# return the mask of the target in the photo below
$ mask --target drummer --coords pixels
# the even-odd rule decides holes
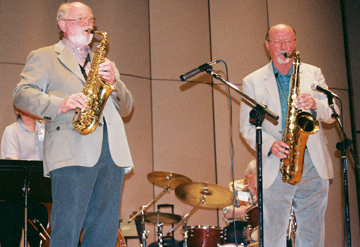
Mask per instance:
[[[235,186],[236,196],[238,200],[238,206],[235,207],[235,220],[236,238],[238,244],[245,243],[244,234],[243,235],[244,229],[248,224],[245,218],[246,213],[249,208],[254,205],[257,205],[257,183],[256,160],[252,160],[248,165],[245,172],[245,179],[235,180]],[[228,206],[223,209],[223,216],[228,226],[224,228],[226,229],[226,243],[235,243],[234,224],[234,214],[233,206]],[[233,191],[233,181],[228,186],[231,191]]]

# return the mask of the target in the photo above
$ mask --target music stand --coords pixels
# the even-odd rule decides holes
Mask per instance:
[[[52,202],[51,189],[51,179],[43,176],[43,161],[14,160],[0,160],[0,179],[1,183],[0,188],[0,201],[11,202],[24,202],[24,246],[27,247],[27,210],[28,202],[36,203],[45,202]]]

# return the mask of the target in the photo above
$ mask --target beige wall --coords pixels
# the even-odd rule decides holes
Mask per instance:
[[[195,181],[214,183],[226,187],[231,179],[231,127],[233,132],[235,179],[242,179],[247,162],[255,157],[255,152],[249,149],[239,133],[239,108],[242,97],[231,89],[232,107],[231,113],[227,86],[216,80],[212,86],[210,76],[203,72],[185,83],[179,80],[180,75],[206,62],[217,59],[225,60],[229,70],[229,81],[241,89],[242,78],[269,61],[263,42],[267,27],[282,22],[292,25],[298,33],[298,46],[303,62],[321,67],[330,88],[343,99],[345,129],[350,137],[350,123],[340,5],[339,1],[328,1],[260,0],[256,1],[236,0],[199,0],[195,1],[177,0],[140,0],[124,1],[108,0],[100,1],[83,1],[89,4],[98,20],[98,30],[109,32],[110,42],[108,58],[116,62],[124,81],[135,97],[135,108],[131,116],[125,119],[128,138],[136,168],[126,176],[121,207],[121,218],[126,221],[131,213],[152,200],[163,188],[151,185],[146,176],[153,171],[170,171],[184,175]],[[0,70],[1,103],[0,114],[0,131],[16,120],[11,110],[12,91],[17,83],[27,55],[31,50],[57,42],[59,36],[55,20],[57,7],[63,1],[34,0],[20,1],[2,0],[0,4],[1,37]],[[326,246],[341,246],[343,239],[342,183],[341,156],[334,146],[341,139],[337,125],[324,126],[335,168],[335,178],[331,181],[328,208],[326,215]],[[357,203],[353,169],[349,169],[349,186],[353,247],[360,242]],[[199,209],[188,219],[188,225],[202,225],[225,226],[219,210]],[[170,190],[154,204],[170,203],[175,205],[175,213],[181,215],[188,213],[194,207],[179,200],[175,195],[174,190]],[[156,230],[148,224],[149,235],[148,244],[155,241]],[[225,67],[221,62],[213,68],[225,78]],[[182,240],[181,231],[177,228],[175,235],[177,239]],[[129,246],[138,246],[138,240],[129,240]],[[156,206],[151,206],[147,211],[154,211]],[[163,232],[172,228],[166,225]],[[230,126],[230,115],[233,121]]]

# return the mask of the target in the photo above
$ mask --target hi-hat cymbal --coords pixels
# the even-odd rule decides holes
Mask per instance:
[[[192,182],[190,183],[185,183],[178,186],[175,190],[175,194],[182,200],[190,204],[191,205],[196,206],[201,201],[201,197],[205,196],[205,200],[204,204],[201,204],[200,207],[209,208],[222,208],[233,204],[233,199],[234,197],[232,192],[226,188],[219,185],[202,182]]]
[[[169,213],[155,212],[145,212],[144,217],[145,222],[157,224],[159,221],[159,223],[170,224],[179,223],[182,218],[182,216],[174,214]],[[142,216],[141,214],[137,216],[136,215],[135,219],[140,221],[142,220]]]
[[[155,171],[157,172],[152,172],[148,174],[148,177],[149,181],[160,187],[170,186],[170,189],[174,189],[180,184],[192,182],[192,180],[187,177],[180,174],[164,171]]]

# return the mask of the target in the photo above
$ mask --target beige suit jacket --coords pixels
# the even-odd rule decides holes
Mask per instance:
[[[113,92],[109,98],[103,111],[103,116],[98,127],[93,133],[86,135],[82,135],[73,128],[72,121],[74,114],[74,110],[68,111],[67,113],[57,114],[59,108],[63,100],[71,94],[79,93],[84,88],[85,80],[80,70],[78,63],[74,57],[61,41],[53,46],[41,48],[30,53],[25,66],[21,74],[21,80],[15,89],[13,94],[14,98],[14,105],[21,110],[46,120],[45,129],[44,152],[44,175],[46,175],[51,171],[62,167],[79,165],[89,167],[94,166],[100,157],[103,135],[103,118],[105,118],[108,131],[109,146],[112,158],[117,166],[128,167],[127,172],[134,166],[132,160],[126,136],[124,124],[121,117],[127,116],[131,113],[133,106],[133,98],[130,92],[121,80],[118,70],[116,68],[116,83],[117,93]],[[95,54],[91,53],[91,59]]]
[[[268,155],[272,145],[277,140],[282,141],[282,128],[281,124],[282,120],[280,100],[275,76],[273,70],[272,61],[265,66],[245,77],[243,81],[242,91],[257,101],[267,106],[268,108],[279,116],[278,122],[267,116],[266,116],[262,124],[262,145],[263,187],[267,188],[271,186],[279,172],[280,163],[280,159],[276,156],[272,154]],[[320,69],[314,66],[302,63],[300,67],[300,93],[310,93],[315,100],[317,108],[317,119],[321,126],[323,122],[330,123],[335,120],[331,117],[332,112],[328,104],[327,98],[324,94],[311,90],[311,85],[315,80],[322,86],[327,88],[325,81]],[[327,146],[328,142],[320,126],[320,130],[315,134],[310,134],[307,143],[307,147],[313,163],[320,176],[324,179],[329,179],[333,178],[333,166]],[[252,149],[256,150],[256,127],[249,122],[249,112],[253,107],[243,100],[240,107],[240,132]],[[336,110],[339,111],[336,105]]]

